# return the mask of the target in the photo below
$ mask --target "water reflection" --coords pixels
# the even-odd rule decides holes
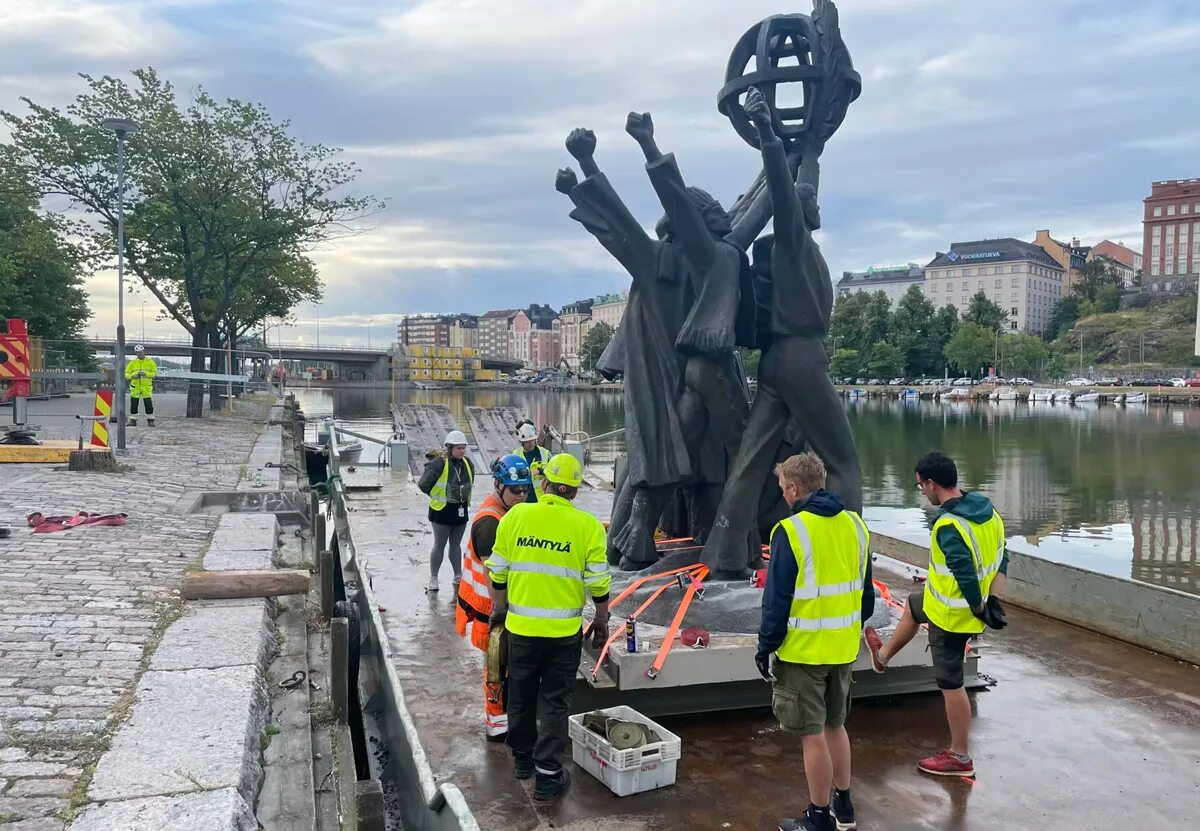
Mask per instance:
[[[1183,407],[1079,407],[1066,404],[1004,402],[984,403],[881,400],[849,400],[846,405],[861,457],[867,518],[879,532],[927,540],[929,516],[911,483],[914,461],[933,448],[955,457],[966,486],[987,492],[1005,518],[1011,546],[1020,551],[1191,592],[1200,591],[1200,563],[1197,555],[1200,527],[1200,410]],[[402,391],[403,402],[443,404],[464,424],[466,406],[513,406],[541,424],[598,435],[623,426],[622,396],[612,392],[586,391],[567,393],[517,387],[494,390]],[[341,418],[385,417],[393,397],[390,390],[298,390],[303,407],[310,416],[335,412]],[[620,435],[596,448],[602,457],[623,448]]]

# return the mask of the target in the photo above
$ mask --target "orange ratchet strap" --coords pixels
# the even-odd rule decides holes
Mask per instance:
[[[701,582],[709,573],[708,567],[703,565],[690,574],[691,579],[681,603],[668,629],[663,642],[652,665],[646,672],[647,677],[653,680],[658,676],[665,662],[668,653],[673,645],[683,620],[693,598],[702,587]]]

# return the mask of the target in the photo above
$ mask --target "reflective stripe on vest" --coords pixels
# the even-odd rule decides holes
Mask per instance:
[[[530,469],[532,478],[539,480],[543,477],[541,470],[550,461],[550,453],[546,448],[539,446],[535,446],[538,456],[538,461],[530,462]],[[519,446],[511,453],[525,460],[525,451],[523,447]]]
[[[460,635],[470,635],[472,642],[480,648],[486,650],[486,630],[487,620],[493,610],[490,592],[490,580],[487,570],[475,551],[473,539],[468,535],[467,549],[463,557],[462,579],[458,589],[459,608],[462,614],[456,615],[456,628]],[[473,518],[472,523],[478,522],[481,518],[491,517],[499,521],[506,510],[494,493],[489,493]],[[474,629],[481,625],[485,631],[477,633]],[[470,618],[474,618],[473,626]]]
[[[509,604],[509,612],[526,617],[544,619],[567,619],[581,616],[585,607],[557,608],[549,608],[535,607],[516,604]]]
[[[785,639],[777,653],[781,660],[802,664],[841,664],[854,662],[858,654],[861,625],[861,598],[869,552],[869,535],[860,517],[848,510],[829,518],[803,511],[780,522],[775,528],[784,530],[798,565],[798,572]]]
[[[453,464],[448,457],[444,460],[443,471],[430,491],[430,506],[435,512],[444,509],[448,503],[446,501],[449,472]],[[468,457],[464,456],[462,460],[466,468],[468,480],[474,480],[473,469]]]
[[[970,552],[982,598],[986,601],[992,582],[1002,563],[1005,539],[1002,520],[995,510],[985,523],[973,523],[957,515],[946,513],[938,517],[931,532],[931,556],[929,573],[925,588],[925,614],[934,625],[946,631],[965,633],[983,632],[984,624],[970,609],[970,605],[964,597],[952,572],[948,567],[937,539],[940,528],[952,525],[958,529]]]

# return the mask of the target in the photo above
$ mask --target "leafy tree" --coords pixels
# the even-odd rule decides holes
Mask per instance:
[[[878,343],[873,347],[870,360],[867,367],[870,374],[885,380],[889,379],[903,372],[904,368],[904,356],[900,349],[890,343],[884,341]]]
[[[944,369],[945,348],[960,324],[957,308],[951,305],[939,308],[935,315],[932,341],[936,348],[937,360],[932,369],[932,374],[941,374],[940,370]]]
[[[941,365],[941,345],[935,334],[936,314],[933,305],[925,295],[920,286],[915,285],[910,287],[898,303],[891,321],[889,339],[902,353],[904,366],[903,372],[909,377],[923,376],[937,371]]]
[[[1008,331],[1008,313],[990,299],[984,292],[980,291],[972,297],[967,311],[963,318],[964,322],[974,323],[992,332]]]
[[[593,324],[588,330],[581,344],[578,355],[583,369],[589,371],[594,371],[597,363],[613,337],[614,329],[608,324],[602,321]]]
[[[863,319],[863,342],[859,348],[867,355],[875,345],[887,339],[890,333],[891,322],[891,304],[886,294],[880,290],[869,295],[864,308]]]
[[[1080,310],[1080,300],[1075,294],[1060,299],[1055,305],[1051,323],[1048,332],[1049,339],[1055,339],[1073,328],[1077,320],[1081,317]]]
[[[65,352],[69,360],[78,367],[90,367],[94,362],[94,355],[83,340],[82,326],[90,317],[83,280],[88,271],[86,251],[71,239],[77,230],[59,215],[38,213],[39,193],[9,148],[0,146],[0,319],[16,318],[27,320],[31,334],[47,340],[46,348]]]
[[[830,340],[834,350],[841,349],[863,352],[867,345],[865,330],[866,308],[870,299],[869,295],[861,292],[839,296],[835,302],[830,325]]]
[[[995,353],[997,332],[972,321],[966,321],[960,324],[944,348],[944,353],[947,360],[965,374],[976,375],[982,367],[990,363]]]
[[[1017,333],[1001,337],[1000,346],[1001,360],[1005,375],[1021,375],[1032,376],[1042,369],[1050,353],[1049,347],[1042,338],[1028,333]]]
[[[98,223],[87,229],[87,240],[98,250],[113,252],[117,218],[115,140],[98,126],[105,117],[119,115],[140,121],[143,132],[128,139],[126,157],[126,267],[193,338],[192,370],[203,370],[203,348],[218,347],[257,313],[254,298],[267,286],[277,313],[281,296],[314,300],[312,263],[303,264],[305,254],[322,243],[353,232],[352,225],[382,206],[372,197],[338,195],[359,173],[352,163],[337,160],[338,149],[303,143],[289,135],[290,123],[277,121],[261,106],[230,99],[222,102],[197,89],[188,105],[180,106],[173,87],[148,68],[133,71],[132,85],[119,78],[81,76],[87,87],[64,112],[24,99],[28,115],[0,114],[10,129],[14,145],[43,194],[62,194],[92,214]],[[187,416],[200,416],[203,388],[195,383],[189,392]],[[272,291],[288,283],[280,295]]]
[[[1078,272],[1078,279],[1073,289],[1073,293],[1082,300],[1096,302],[1099,292],[1107,287],[1115,290],[1118,297],[1121,285],[1121,278],[1118,270],[1098,260],[1086,262]]]
[[[848,378],[853,379],[862,375],[864,370],[862,356],[859,351],[851,349],[835,349],[830,359],[830,374],[835,378]]]

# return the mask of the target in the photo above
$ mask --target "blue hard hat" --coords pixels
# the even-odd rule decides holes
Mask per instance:
[[[529,465],[523,457],[515,454],[510,454],[494,461],[492,467],[493,478],[505,486],[532,486],[532,480]]]

